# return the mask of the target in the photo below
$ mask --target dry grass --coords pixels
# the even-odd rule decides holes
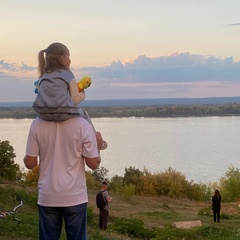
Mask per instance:
[[[176,221],[186,221],[201,220],[203,225],[210,225],[214,224],[212,217],[199,215],[199,210],[211,208],[211,202],[208,201],[204,202],[193,201],[186,199],[174,199],[166,197],[154,197],[138,196],[134,196],[129,200],[123,200],[115,193],[110,192],[113,199],[110,205],[110,214],[111,218],[119,217],[130,218],[135,218],[140,219],[144,222],[146,227],[162,227],[168,225],[172,225]],[[234,203],[222,203],[222,208],[221,213],[229,215],[238,215],[240,211],[238,202]],[[98,214],[98,209],[96,208],[95,199],[96,191],[89,190],[89,206],[94,209],[94,213]],[[221,219],[221,224],[231,224],[228,220]]]
[[[210,203],[198,202],[192,201],[185,199],[173,199],[165,197],[154,197],[138,196],[134,196],[129,200],[124,200],[114,193],[110,193],[113,198],[112,202],[110,204],[110,213],[111,217],[115,217],[136,218],[143,220],[147,226],[151,227],[153,226],[157,226],[161,227],[163,225],[170,224],[175,221],[192,220],[199,219],[198,213],[200,209],[208,207]],[[96,191],[89,191],[89,206],[93,208],[95,213],[98,213],[98,209],[96,208],[95,199]]]

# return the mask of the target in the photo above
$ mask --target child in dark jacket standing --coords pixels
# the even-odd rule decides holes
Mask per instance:
[[[112,199],[109,194],[107,190],[108,186],[108,183],[105,181],[103,181],[101,185],[101,188],[100,193],[101,193],[106,204],[105,204],[104,208],[99,208],[99,228],[105,230],[107,229],[109,214],[109,204],[107,203],[110,203]]]

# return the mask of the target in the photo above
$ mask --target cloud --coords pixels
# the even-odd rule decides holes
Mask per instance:
[[[196,54],[192,54],[188,52],[175,52],[169,55],[154,57],[148,57],[144,55],[139,56],[135,59],[122,61],[118,60],[104,67],[94,67],[76,68],[72,70],[77,80],[86,75],[93,76],[93,84],[86,90],[87,100],[96,99],[116,99],[139,98],[151,98],[204,97],[212,97],[239,96],[240,82],[240,62],[234,61],[232,57],[227,57],[223,59],[211,56]],[[3,59],[0,63],[0,101],[25,101],[28,99],[32,101],[35,97],[33,83],[36,79],[37,73],[35,67],[21,63],[20,65],[7,63]]]
[[[240,23],[231,23],[233,24],[228,24],[228,26],[240,26]]]
[[[27,65],[22,62],[21,65],[18,65],[14,63],[8,63],[3,60],[0,60],[0,70],[4,71],[15,72],[20,72],[33,71],[37,68],[36,67],[30,66]]]
[[[17,77],[9,76],[5,74],[0,73],[0,102],[4,102],[21,101],[31,101],[35,98],[33,81],[26,80],[25,78],[21,78]]]
[[[113,61],[110,65],[102,67],[94,67],[77,69],[90,75],[94,76],[93,81],[93,90],[88,90],[88,96],[93,99],[120,98],[142,98],[177,97],[203,97],[226,96],[239,96],[238,90],[240,83],[240,62],[234,62],[232,57],[227,57],[223,59],[217,58],[213,56],[209,56],[189,53],[173,52],[175,53],[165,56],[160,56],[152,58],[142,55],[133,60]]]
[[[0,60],[0,101],[4,102],[13,101],[28,101],[34,99],[34,87],[33,82],[36,76],[36,67],[30,66],[27,65],[22,62],[21,64],[9,63],[3,60]]]
[[[127,62],[115,61],[111,63],[111,65],[99,68],[94,68],[84,69],[84,71],[89,71],[89,73],[99,78],[107,80],[113,83],[143,83],[151,85],[153,83],[186,82],[209,81],[239,81],[240,71],[240,62],[234,62],[232,57],[221,59],[212,56],[208,56],[186,53],[179,53],[177,52],[168,56],[163,56],[152,58],[143,55],[138,57],[134,60]]]

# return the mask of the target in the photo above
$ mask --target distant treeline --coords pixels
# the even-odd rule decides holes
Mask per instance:
[[[235,104],[218,104],[208,105],[182,105],[148,106],[99,106],[83,107],[89,114],[91,118],[112,117],[175,117],[181,117],[204,116],[240,116],[240,104],[235,103]],[[0,107],[0,119],[7,118],[21,119],[24,118],[36,118],[36,113],[33,108],[29,107]]]

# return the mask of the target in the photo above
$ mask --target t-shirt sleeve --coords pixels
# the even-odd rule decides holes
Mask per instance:
[[[110,199],[110,195],[109,195],[108,191],[105,191],[102,193],[105,200],[108,201],[106,200]]]
[[[85,133],[85,135],[83,139],[83,144],[82,155],[89,158],[94,158],[99,156],[97,144],[96,135],[95,131],[92,126],[93,125],[88,124],[88,129]]]
[[[36,120],[34,120],[31,125],[30,128],[27,141],[26,150],[26,155],[33,157],[37,157],[39,154],[39,147],[36,135],[36,131],[37,131],[35,123],[36,123]]]

